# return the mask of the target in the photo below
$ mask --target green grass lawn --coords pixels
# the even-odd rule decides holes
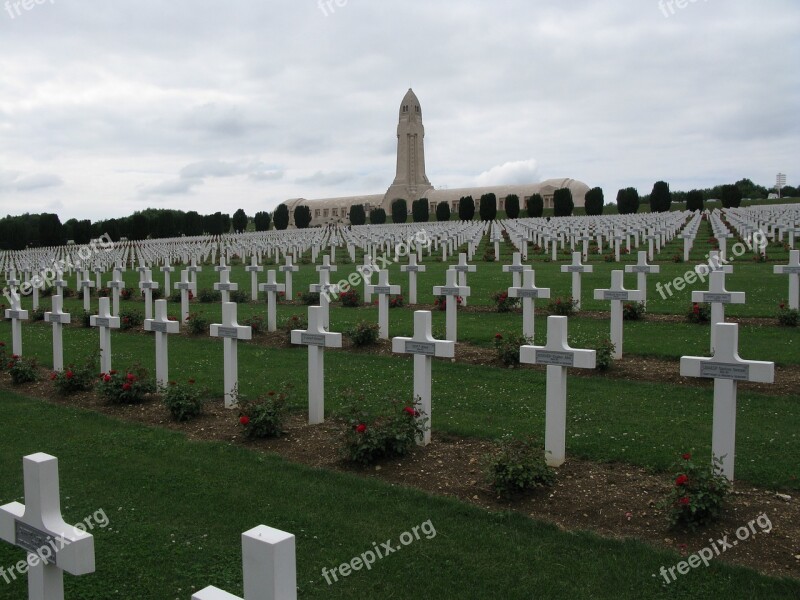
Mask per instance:
[[[84,600],[119,598],[188,600],[194,591],[211,584],[241,595],[241,532],[263,523],[296,535],[299,598],[503,598],[602,599],[749,598],[794,599],[800,595],[800,582],[767,578],[748,570],[713,562],[709,568],[695,569],[668,586],[657,576],[660,566],[671,567],[682,559],[677,553],[653,549],[635,541],[617,542],[578,532],[568,533],[514,514],[493,514],[453,501],[350,475],[321,471],[290,464],[277,457],[226,444],[189,441],[181,434],[118,422],[94,413],[52,405],[13,394],[3,394],[0,410],[3,434],[0,438],[0,502],[23,501],[21,456],[42,451],[59,457],[63,514],[68,522],[78,522],[102,508],[109,517],[109,527],[95,530],[97,573],[79,578],[66,576],[66,597]],[[387,540],[397,541],[402,533],[430,520],[436,537],[422,538],[377,562],[370,571],[359,571],[329,586],[322,577],[322,569],[335,567]],[[0,600],[25,598],[26,582],[18,580],[7,585],[0,580]],[[9,566],[24,558],[23,552],[0,543],[0,565]]]

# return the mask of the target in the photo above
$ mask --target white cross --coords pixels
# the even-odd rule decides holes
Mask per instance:
[[[293,273],[299,271],[299,267],[292,264],[292,259],[288,254],[285,258],[285,265],[281,266],[279,270],[285,274],[286,295],[287,299],[293,299],[293,287],[292,285]]]
[[[223,324],[211,324],[210,331],[211,337],[219,337],[224,339],[224,370],[225,408],[232,409],[237,407],[238,381],[238,340],[252,340],[252,328],[248,326],[240,326],[237,321],[237,304],[229,302],[223,304]]]
[[[156,379],[159,386],[164,387],[168,384],[169,379],[168,372],[168,334],[177,334],[180,330],[180,324],[176,321],[169,320],[167,314],[167,301],[163,299],[155,301],[155,318],[144,320],[144,327],[145,331],[155,332],[156,356]]]
[[[616,262],[620,262],[620,254],[621,246],[620,242],[627,237],[620,231],[615,231],[613,236],[615,260]]]
[[[409,277],[409,304],[413,305],[417,304],[417,272],[426,272],[427,266],[418,264],[416,254],[409,254],[409,264],[400,266],[401,272],[407,272]]]
[[[736,418],[737,382],[742,381],[765,383],[774,383],[774,362],[741,360],[738,353],[738,324],[717,323],[712,325],[719,343],[718,348],[712,358],[698,357],[682,357],[680,364],[680,376],[687,377],[714,378],[714,389],[712,455],[722,461],[722,473],[732,482],[734,478]]]
[[[516,288],[520,287],[521,279],[521,274],[527,267],[521,263],[521,253],[515,251],[512,256],[512,265],[503,265],[502,270],[505,272],[512,272],[512,286]]]
[[[419,402],[421,410],[418,419],[428,419],[427,427],[418,443],[425,445],[429,444],[431,440],[432,380],[432,357],[454,358],[455,342],[434,339],[431,332],[432,326],[432,316],[430,311],[414,311],[414,334],[412,338],[400,337],[392,338],[392,352],[397,353],[414,355],[414,403]]]
[[[100,344],[100,350],[101,372],[108,374],[112,370],[111,363],[111,329],[120,329],[120,318],[112,316],[109,309],[109,299],[105,297],[99,299],[99,306],[98,315],[90,316],[90,326],[99,328]]]
[[[646,303],[647,299],[647,274],[660,274],[660,266],[647,264],[647,251],[638,251],[638,261],[636,265],[625,265],[625,273],[637,273],[637,280],[638,288],[643,294],[643,302]]]
[[[251,273],[251,300],[255,302],[258,298],[258,274],[264,271],[264,267],[259,265],[258,266],[257,256],[253,254],[250,265],[245,267],[246,271]]]
[[[446,273],[446,286],[436,286],[432,289],[435,296],[446,296],[446,336],[449,341],[457,342],[457,297],[465,298],[470,295],[471,291],[469,287],[458,286],[456,281],[457,271],[450,269]]]
[[[389,295],[396,295],[401,293],[401,287],[397,285],[389,285],[389,274],[388,270],[378,270],[378,284],[366,286],[370,294],[375,294],[378,296],[379,314],[378,323],[379,321],[379,338],[384,339],[389,339]]]
[[[342,333],[330,333],[325,328],[323,311],[321,307],[309,306],[308,311],[308,330],[292,330],[291,335],[292,344],[308,346],[308,378],[309,424],[321,424],[324,420],[324,349],[327,347],[342,348]]]
[[[652,262],[654,255],[654,244],[656,240],[660,240],[660,236],[655,233],[651,228],[645,238],[648,242],[648,259]]]
[[[197,265],[197,260],[196,256],[192,256],[191,263],[187,269],[191,275],[191,281],[192,285],[191,290],[196,298],[198,291],[198,278],[197,273],[202,271],[202,266]]]
[[[277,292],[285,292],[286,285],[277,283],[275,270],[267,270],[267,283],[259,285],[259,290],[266,293],[267,297],[268,317],[268,331],[273,332],[277,329],[276,318]]]
[[[361,276],[364,282],[364,302],[367,304],[371,304],[371,295],[368,290],[371,283],[373,274],[377,268],[374,264],[372,257],[368,254],[364,254],[364,264],[356,268],[357,271]]]
[[[329,308],[331,295],[338,295],[340,292],[339,285],[331,284],[329,278],[330,274],[330,270],[321,270],[319,273],[320,280],[319,284],[312,284],[308,287],[310,292],[320,294],[320,306],[322,310],[325,328],[329,328]]]
[[[567,367],[590,369],[594,369],[596,365],[596,351],[574,349],[569,346],[567,340],[568,318],[564,316],[549,316],[547,323],[547,343],[544,347],[525,345],[520,348],[520,363],[547,365],[546,402],[545,460],[550,467],[557,467],[563,464],[565,460],[567,378]]]
[[[101,266],[96,266],[93,270],[95,274],[95,286],[98,290],[102,287],[101,278],[102,274],[106,271]]]
[[[84,311],[90,311],[91,307],[91,288],[94,287],[94,283],[89,278],[88,271],[83,270],[82,274],[82,278],[80,281],[79,286],[83,291],[83,305]]]
[[[42,452],[23,457],[25,505],[15,502],[0,507],[0,539],[27,551],[29,600],[64,600],[63,571],[75,576],[86,575],[95,571],[94,537],[79,528],[67,524],[61,516],[58,459]]]
[[[112,314],[117,317],[119,314],[120,290],[125,287],[125,283],[121,278],[121,273],[119,267],[118,267],[113,270],[113,279],[107,283],[108,287],[112,290],[112,299],[113,309]]]
[[[318,272],[325,271],[336,272],[339,268],[331,264],[331,255],[323,255],[323,260],[322,264],[317,266],[316,269]]]
[[[296,551],[294,535],[267,526],[261,525],[242,534],[242,544],[244,587],[244,599],[240,598],[213,586],[208,587],[193,594],[192,600],[297,600],[296,571]]]
[[[214,289],[221,292],[221,300],[223,304],[230,302],[230,291],[238,291],[238,284],[230,282],[229,276],[230,272],[227,268],[219,271],[220,279],[219,283],[214,283]]]
[[[220,253],[219,264],[214,267],[215,271],[220,273],[231,270],[226,263],[224,255],[221,251]]]
[[[52,311],[44,313],[44,321],[52,324],[53,336],[53,359],[54,371],[59,372],[63,371],[63,346],[62,333],[63,325],[71,323],[71,315],[62,311],[63,301],[62,296],[56,295],[51,297],[52,303]]]
[[[170,290],[172,289],[171,282],[171,273],[175,271],[175,267],[167,264],[159,268],[164,275],[164,288],[165,294],[169,294]]]
[[[467,273],[477,271],[477,266],[467,264],[467,257],[466,253],[459,253],[459,262],[451,268],[457,272],[458,272],[458,285],[465,288],[467,285]],[[462,306],[467,306],[467,300],[465,296],[462,301]]]
[[[179,290],[181,295],[181,322],[185,324],[188,319],[189,315],[189,301],[188,294],[192,287],[192,283],[189,279],[189,271],[187,269],[181,271],[181,281],[175,284],[175,288]]]
[[[725,271],[713,271],[709,277],[709,291],[692,291],[692,302],[711,304],[711,338],[710,347],[712,354],[716,347],[715,340],[716,330],[712,325],[725,322],[725,304],[745,304],[746,296],[744,292],[728,292],[725,287]]]
[[[152,319],[152,290],[159,288],[159,284],[152,280],[152,273],[150,269],[145,269],[140,282],[140,289],[144,292],[145,302],[145,319]]]
[[[703,263],[695,267],[695,272],[701,275],[705,275],[709,273],[718,272],[722,272],[726,274],[730,274],[733,273],[733,266],[728,264],[723,264],[724,260],[720,256],[718,251],[710,251],[708,263]]]
[[[8,276],[7,274],[6,282],[9,287],[14,287],[19,286],[20,282],[17,278],[15,269],[10,269]]]
[[[535,284],[535,272],[531,269],[526,269],[523,273],[523,282],[522,286],[508,288],[508,294],[510,298],[522,298],[523,320],[523,335],[533,341],[535,324],[535,310],[534,299],[541,298],[550,298],[550,288],[538,288]]]
[[[628,290],[624,288],[624,271],[615,269],[612,273],[612,283],[610,289],[594,289],[594,300],[600,300],[611,301],[610,317],[611,323],[611,340],[614,345],[614,351],[613,356],[616,360],[622,358],[623,340],[623,302],[641,302],[643,298],[642,292],[638,290]]]
[[[68,282],[63,279],[63,272],[59,271],[57,274],[57,278],[54,282],[54,286],[58,294],[64,296],[64,292],[68,287]]]
[[[575,303],[575,309],[581,310],[582,288],[582,273],[593,273],[593,266],[582,264],[582,256],[581,252],[572,252],[573,259],[571,265],[561,265],[561,273],[572,273],[572,299]]]
[[[12,320],[12,350],[14,355],[22,356],[22,347],[21,322],[29,319],[29,314],[27,310],[21,310],[20,295],[15,291],[11,289],[9,297],[11,302],[11,308],[5,311],[5,318]]]
[[[774,266],[774,274],[789,275],[789,308],[797,311],[800,307],[800,250],[791,250],[789,264],[785,265]]]

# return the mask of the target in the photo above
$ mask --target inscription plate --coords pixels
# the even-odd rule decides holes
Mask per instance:
[[[511,266],[506,266],[507,272],[522,272],[526,269],[524,265],[509,265]]]
[[[106,327],[106,328],[110,327],[110,318],[104,317],[95,317],[95,325],[93,326],[100,327]]]
[[[266,292],[275,292],[282,291],[278,289],[278,284],[262,284],[260,287],[261,291]]]
[[[435,356],[435,350],[436,344],[432,342],[427,342],[405,341],[405,353],[418,354],[428,356]]]
[[[783,266],[782,269],[782,274],[800,274],[800,267],[796,266]]]
[[[64,324],[70,322],[70,315],[64,314],[60,314],[46,313],[46,317],[45,321],[50,323],[59,324]]]
[[[414,265],[414,266],[410,265],[407,265],[400,268],[405,272],[419,272],[419,266]]]
[[[461,294],[460,288],[456,287],[441,287],[441,295],[450,296],[457,296]]]
[[[635,273],[644,273],[648,274],[651,272],[652,266],[646,266],[636,265],[631,267],[630,272]]]
[[[727,293],[703,293],[703,301],[707,303],[731,303],[732,298],[731,294]]]
[[[518,289],[516,293],[518,298],[530,298],[535,299],[539,298],[540,290],[526,289]]]
[[[215,283],[215,288],[219,291],[236,291],[238,288],[238,284],[225,284],[217,283],[216,285]]]
[[[374,293],[378,295],[388,295],[392,293],[391,291],[391,287],[389,286],[374,286]]]
[[[535,364],[553,365],[567,367],[574,367],[574,354],[569,352],[549,351],[537,350],[535,354]]]
[[[50,547],[52,551],[52,546],[59,547],[60,544],[51,544],[57,539],[53,536],[19,521],[15,522],[15,533],[16,545],[21,548],[32,554],[37,554],[41,557],[42,550],[46,547]],[[48,564],[45,560],[41,561]]]
[[[6,319],[15,319],[24,320],[28,318],[28,312],[23,310],[6,310]]]
[[[154,282],[142,282],[140,285],[140,289],[145,290],[149,290],[158,289],[158,283]]]
[[[603,298],[605,300],[618,300],[623,301],[628,300],[629,296],[629,292],[625,291],[604,291]]]
[[[301,333],[301,344],[306,345],[313,346],[317,346],[324,347],[325,345],[326,338],[324,334],[315,334]]]
[[[239,335],[237,327],[227,327],[221,326],[217,328],[218,337],[225,338],[238,339],[238,335]]]
[[[168,323],[157,321],[150,321],[149,324],[149,331],[154,332],[167,333],[168,329]]]
[[[571,265],[566,267],[566,272],[573,273],[583,273],[586,267],[582,265],[580,266]]]
[[[729,379],[743,381],[749,381],[749,365],[744,365],[724,363],[705,362],[701,364],[700,377],[723,379]]]

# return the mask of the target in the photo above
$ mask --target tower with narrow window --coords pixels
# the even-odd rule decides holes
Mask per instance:
[[[399,112],[396,177],[384,196],[383,204],[388,213],[392,200],[399,198],[405,198],[410,208],[412,202],[424,196],[433,187],[427,177],[425,167],[424,144],[424,127],[422,121],[422,113],[420,103],[413,90],[409,89],[402,101]]]

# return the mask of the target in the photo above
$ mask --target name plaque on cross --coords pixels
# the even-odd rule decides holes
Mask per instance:
[[[623,301],[628,300],[628,292],[626,291],[622,292],[618,291],[604,291],[603,296],[603,300],[621,300]]]
[[[261,287],[261,291],[269,293],[270,292],[279,292],[278,288],[279,284],[263,284],[259,287]]]
[[[782,269],[782,273],[780,274],[800,274],[800,267],[790,266],[783,266]]]
[[[52,313],[47,316],[46,322],[51,323],[58,324],[62,324],[66,323],[66,316],[61,314],[52,314]]]
[[[125,284],[124,281],[115,281],[111,280],[113,281],[108,282],[108,287],[112,289],[123,289]]]
[[[703,292],[703,302],[710,303],[731,303],[732,297],[730,293],[713,293]]]
[[[410,341],[406,341],[405,346],[405,353],[412,354],[418,354],[428,356],[435,356],[436,344],[432,342],[431,343]]]
[[[523,265],[511,265],[507,266],[507,272],[513,272],[511,273],[520,272],[524,272],[524,271],[526,267]]]
[[[653,268],[649,265],[645,266],[637,265],[629,266],[628,272],[635,273],[641,273],[650,274],[651,268]]]
[[[407,265],[404,270],[407,272],[419,272],[419,266],[415,265]]]
[[[141,282],[140,286],[142,290],[151,289],[157,289],[158,285],[156,282]]]
[[[456,266],[452,267],[454,271],[461,272],[469,272],[469,266],[465,265],[454,265]]]
[[[11,319],[19,319],[23,320],[26,318],[24,313],[27,311],[15,310],[6,310],[6,318]]]
[[[168,332],[168,323],[156,321],[152,321],[149,326],[151,332],[155,332],[166,333]]]
[[[705,378],[728,379],[740,381],[748,381],[750,373],[749,365],[745,365],[722,363],[717,363],[707,362],[700,365],[700,377]]]
[[[238,339],[238,331],[236,327],[228,327],[220,326],[218,329],[218,337],[225,338]]]
[[[312,346],[316,346],[325,347],[325,336],[321,334],[313,334],[301,333],[301,344],[306,345]]]
[[[460,289],[457,287],[442,287],[441,289],[442,295],[449,296],[458,296],[460,293]]]
[[[570,352],[564,352],[540,350],[535,350],[534,359],[536,364],[551,365],[566,367],[574,367],[574,353]]]
[[[97,327],[106,327],[106,328],[110,327],[110,319],[105,317],[96,317],[95,319],[95,323]]]
[[[374,291],[372,292],[378,295],[389,295],[391,294],[391,290],[390,286],[374,286]]]
[[[227,284],[219,283],[215,285],[217,285],[217,290],[220,291],[236,291],[232,289],[233,284],[225,283]]]
[[[15,531],[16,537],[15,544],[30,553],[40,555],[43,563],[49,564],[41,554],[42,549],[49,547],[54,547],[53,544],[55,537],[50,535],[20,521],[16,521]]]
[[[517,298],[527,298],[538,299],[540,295],[541,290],[537,289],[518,289],[516,293],[517,293]]]

